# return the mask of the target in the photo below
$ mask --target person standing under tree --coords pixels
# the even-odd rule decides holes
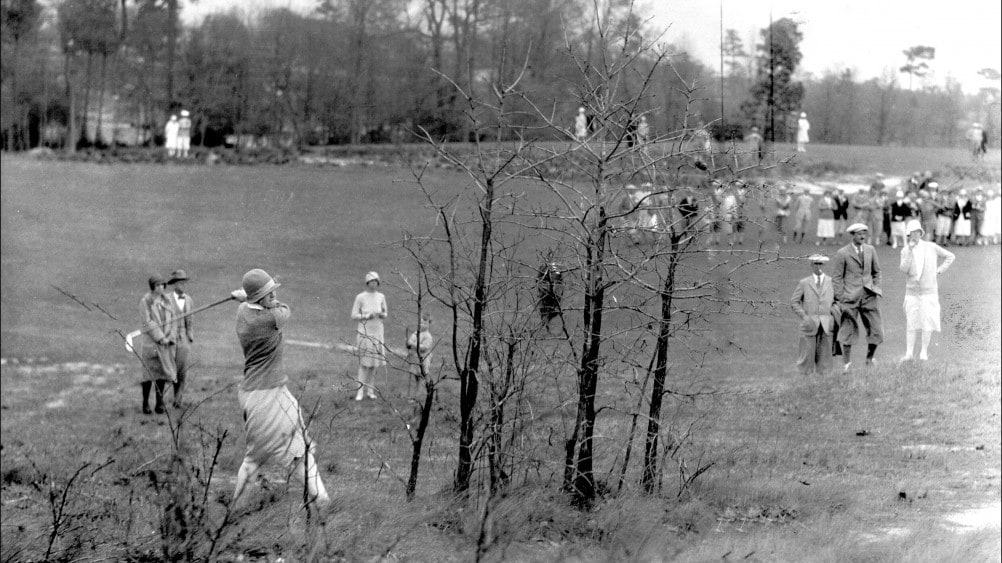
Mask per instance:
[[[359,362],[358,377],[359,387],[354,401],[361,401],[367,395],[371,400],[376,398],[374,386],[377,368],[386,366],[383,319],[387,318],[387,304],[384,294],[378,291],[380,278],[377,272],[371,271],[365,275],[366,290],[358,294],[354,301],[351,314],[352,319],[358,321],[356,333],[356,343]]]
[[[562,273],[552,256],[540,266],[537,276],[538,307],[542,325],[549,334],[553,333],[550,326],[553,320],[561,315],[561,302],[563,287]]]
[[[241,289],[231,291],[231,297],[240,302],[236,316],[236,333],[244,354],[243,378],[238,388],[238,398],[243,414],[246,443],[245,456],[239,469],[232,501],[235,506],[260,467],[272,460],[276,460],[291,473],[290,477],[306,483],[309,502],[328,503],[329,497],[319,474],[317,463],[314,457],[315,445],[310,438],[298,401],[287,388],[288,378],[282,367],[283,335],[282,330],[292,316],[288,305],[277,300],[276,291],[280,286],[262,269],[252,269],[243,275]]]
[[[867,343],[866,366],[873,366],[876,349],[883,340],[882,321],[879,309],[879,301],[882,296],[880,285],[880,268],[874,247],[866,243],[868,236],[866,224],[856,223],[847,228],[847,232],[852,238],[851,243],[838,250],[832,263],[832,279],[835,299],[841,312],[837,337],[842,352],[844,372],[849,372],[851,365],[851,348],[859,333],[860,321],[867,332]]]
[[[650,134],[650,127],[647,121],[646,116],[641,116],[639,123],[637,127],[637,137],[640,144],[642,145],[646,144],[649,140]]]
[[[142,400],[142,413],[151,414],[148,402],[151,386],[155,386],[155,413],[160,414],[166,412],[164,405],[165,384],[176,382],[175,346],[176,340],[176,324],[174,320],[173,307],[165,294],[166,282],[160,275],[152,275],[148,281],[149,291],[140,300],[141,315],[143,326],[140,342],[138,349],[143,368],[141,378]]]
[[[806,152],[806,146],[809,142],[809,134],[810,124],[807,119],[807,115],[805,112],[801,112],[798,121],[796,139],[796,148],[797,152]]]
[[[579,142],[583,142],[587,137],[589,125],[587,116],[586,115],[584,107],[579,107],[577,115],[575,119],[575,137]]]
[[[164,128],[165,142],[165,147],[169,158],[174,158],[177,154],[178,139],[179,129],[179,124],[177,116],[172,114],[169,119]]]
[[[169,291],[168,301],[171,303],[176,321],[175,326],[176,344],[175,348],[176,380],[173,386],[173,408],[181,408],[183,396],[187,381],[191,344],[193,343],[192,318],[190,314],[193,309],[193,302],[190,296],[185,293],[185,283],[189,278],[184,270],[178,269],[171,273],[167,282],[167,287],[172,287],[174,291]]]
[[[919,221],[911,220],[906,226],[907,240],[901,251],[900,270],[907,275],[904,302],[907,335],[905,355],[899,361],[908,361],[913,359],[915,341],[921,332],[921,347],[918,359],[922,361],[928,360],[928,347],[933,332],[940,332],[940,305],[938,295],[938,276],[947,270],[955,259],[955,255],[932,242],[922,240],[923,230]],[[943,258],[942,264],[938,264],[939,258]]]
[[[178,133],[177,142],[178,156],[181,158],[187,158],[189,152],[192,123],[189,114],[188,110],[182,110],[180,119],[178,121]]]

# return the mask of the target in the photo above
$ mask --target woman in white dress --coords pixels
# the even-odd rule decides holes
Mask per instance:
[[[922,240],[923,230],[919,221],[911,220],[906,225],[907,240],[901,251],[900,270],[906,274],[906,283],[904,305],[906,320],[906,352],[900,361],[909,361],[913,359],[914,347],[917,337],[921,332],[921,347],[918,359],[923,361],[928,360],[928,347],[932,333],[941,331],[940,314],[940,305],[938,297],[938,276],[947,270],[954,260],[955,255],[932,242]],[[940,265],[939,258],[944,258]]]
[[[995,244],[997,233],[997,225],[1000,221],[999,212],[999,200],[994,191],[988,190],[985,194],[985,204],[984,217],[981,223],[979,235],[983,244]]]
[[[973,208],[973,203],[968,198],[966,189],[960,189],[954,204],[954,215],[953,232],[954,242],[962,246],[966,245],[971,235],[971,216]]]
[[[805,112],[801,112],[797,128],[797,136],[796,140],[797,144],[796,148],[797,152],[806,152],[806,146],[809,141],[809,134],[810,124],[807,119],[807,115]]]
[[[376,398],[374,386],[376,369],[386,364],[385,355],[383,319],[387,318],[387,306],[384,294],[378,291],[380,280],[378,273],[373,271],[365,275],[366,290],[358,294],[354,301],[351,314],[352,319],[358,321],[356,339],[356,344],[359,361],[358,377],[359,387],[354,400],[361,401],[365,395],[372,399]]]

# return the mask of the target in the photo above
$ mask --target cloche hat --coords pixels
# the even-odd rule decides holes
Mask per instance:
[[[261,269],[253,269],[244,274],[242,281],[242,287],[247,295],[246,301],[254,304],[282,285],[275,282],[271,276]]]

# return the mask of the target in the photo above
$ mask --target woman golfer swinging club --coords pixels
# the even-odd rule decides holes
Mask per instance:
[[[282,328],[291,316],[289,307],[276,299],[275,290],[280,286],[262,269],[252,269],[243,276],[242,288],[232,292],[230,296],[241,302],[236,314],[236,331],[245,356],[244,376],[237,392],[245,423],[246,453],[238,474],[233,500],[235,504],[260,466],[273,459],[277,460],[301,481],[305,480],[310,502],[327,503],[329,498],[319,474],[313,452],[314,446],[310,439],[297,401],[287,388],[288,378],[282,368]]]

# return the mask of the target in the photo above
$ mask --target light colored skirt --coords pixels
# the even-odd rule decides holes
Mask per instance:
[[[817,237],[822,238],[833,238],[835,235],[835,219],[823,219],[818,219],[817,228]]]
[[[905,225],[907,224],[903,221],[891,221],[891,233],[892,237],[897,237],[906,238]]]
[[[261,465],[273,459],[285,466],[291,465],[294,459],[304,457],[309,439],[298,402],[285,385],[272,389],[238,392],[238,399],[244,415],[246,440],[246,457]]]
[[[983,237],[991,237],[995,235],[995,223],[997,222],[992,212],[986,212],[985,216],[980,226],[980,231],[978,234]]]
[[[954,230],[953,234],[956,236],[962,236],[966,237],[971,235],[971,221],[962,217],[958,217],[954,222],[953,228]]]
[[[916,331],[937,332],[941,331],[940,316],[940,306],[937,293],[918,295],[906,294],[904,301],[904,307],[906,318],[906,331]]]
[[[935,235],[940,236],[948,236],[951,234],[952,226],[952,221],[951,217],[942,215],[938,215],[936,220]]]
[[[383,321],[375,319],[360,322],[358,325],[356,341],[357,351],[360,366],[365,367],[381,367],[386,364],[385,355],[384,334]]]

